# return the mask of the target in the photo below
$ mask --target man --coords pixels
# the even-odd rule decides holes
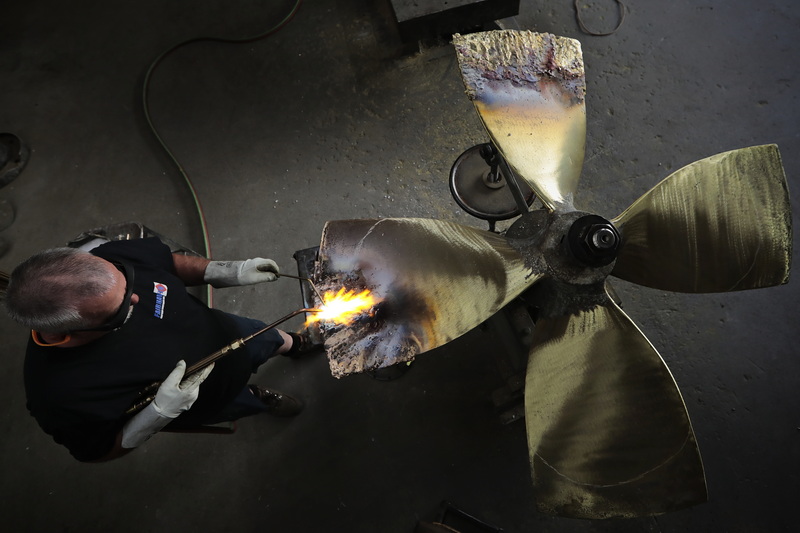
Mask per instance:
[[[105,243],[87,253],[67,247],[48,250],[29,258],[12,272],[5,301],[11,317],[32,330],[24,367],[27,407],[43,429],[80,461],[106,461],[128,453],[166,426],[177,429],[222,422],[262,412],[288,417],[299,413],[303,404],[290,396],[247,384],[250,374],[276,353],[293,357],[314,349],[306,337],[272,328],[192,376],[184,376],[186,368],[215,351],[264,327],[262,322],[210,309],[188,293],[185,287],[207,283],[217,288],[275,281],[278,265],[269,259],[221,262],[173,253],[155,237]],[[154,400],[132,417],[126,413],[146,386],[161,381]]]

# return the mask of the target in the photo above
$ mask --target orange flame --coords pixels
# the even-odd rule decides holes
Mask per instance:
[[[347,290],[343,287],[338,292],[328,291],[323,295],[323,300],[320,312],[307,315],[306,325],[312,323],[324,320],[331,321],[337,324],[348,325],[354,320],[355,316],[368,310],[379,301],[366,289],[357,294],[354,290]]]

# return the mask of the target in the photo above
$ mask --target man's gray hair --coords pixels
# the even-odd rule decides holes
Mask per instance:
[[[104,294],[113,287],[115,280],[113,275],[94,255],[71,248],[54,248],[38,253],[17,266],[12,272],[6,294],[6,306],[12,318],[24,326],[39,331],[54,333],[62,333],[96,326],[91,319],[82,317],[77,306],[86,298]]]

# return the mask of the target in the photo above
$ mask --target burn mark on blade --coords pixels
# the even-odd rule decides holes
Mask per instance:
[[[585,79],[581,48],[578,41],[545,33],[541,33],[502,30],[465,35],[455,34],[452,41],[457,51],[463,78],[470,99],[485,101],[507,83],[515,87],[526,87],[542,93],[546,83],[553,82],[564,89],[574,103],[584,102],[585,94]]]
[[[373,308],[356,316],[350,324],[344,325],[320,321],[319,326],[332,375],[338,378],[348,374],[370,371],[412,360],[422,351],[427,334],[421,324],[430,322],[434,314],[427,302],[407,290],[396,288],[387,293]],[[315,275],[322,292],[335,291],[342,287],[358,292],[366,289],[375,292],[376,288],[367,282],[361,270],[356,270],[344,273],[327,271],[325,263],[318,263]]]

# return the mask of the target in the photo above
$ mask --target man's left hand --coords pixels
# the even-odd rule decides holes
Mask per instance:
[[[257,257],[243,261],[211,261],[206,268],[204,275],[204,281],[216,288],[247,285],[265,282],[271,282],[276,280],[280,271],[276,261]]]

